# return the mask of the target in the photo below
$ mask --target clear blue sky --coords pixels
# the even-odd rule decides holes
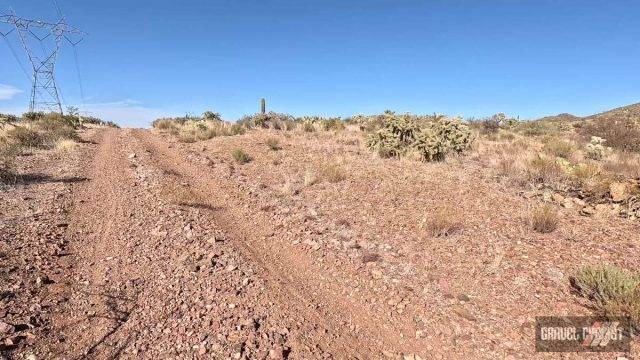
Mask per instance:
[[[403,112],[480,116],[501,112],[528,118],[564,112],[584,115],[640,101],[640,1],[514,0],[509,1],[319,0],[186,0],[180,1],[158,0],[57,0],[69,21],[90,34],[78,48],[87,110],[124,125],[144,126],[156,116],[188,113],[197,114],[211,108],[230,120],[257,110],[259,98],[265,96],[270,110],[296,114],[344,115],[379,112],[387,108]],[[21,111],[27,106],[30,84],[4,43],[0,42],[0,111]],[[71,48],[66,47],[59,61],[58,79],[66,102],[70,104],[82,104]],[[56,13],[50,0],[0,0],[0,10],[12,6],[20,16],[53,19]]]

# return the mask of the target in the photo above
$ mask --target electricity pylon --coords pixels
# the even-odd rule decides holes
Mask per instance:
[[[45,110],[50,111],[57,111],[62,114],[62,106],[55,76],[55,66],[63,41],[67,42],[73,46],[77,45],[86,34],[74,27],[67,24],[65,17],[61,15],[60,19],[54,23],[38,20],[25,19],[17,16],[15,11],[0,15],[0,24],[6,24],[11,25],[11,29],[5,32],[0,31],[5,40],[10,33],[15,32],[32,66],[32,86],[29,111]],[[32,47],[33,40],[40,44],[41,51]]]

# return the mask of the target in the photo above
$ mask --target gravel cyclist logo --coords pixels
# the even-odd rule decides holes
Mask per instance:
[[[630,339],[633,331],[630,318],[624,317],[608,319],[589,317],[536,317],[536,350],[540,352],[573,352],[577,351],[588,352],[630,352]]]

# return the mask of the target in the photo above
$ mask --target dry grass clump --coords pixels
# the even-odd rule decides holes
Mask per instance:
[[[252,159],[248,153],[247,153],[243,150],[239,148],[236,149],[232,151],[232,156],[235,161],[239,164],[244,164],[249,163]]]
[[[449,203],[435,208],[433,212],[425,217],[421,226],[426,228],[433,236],[442,237],[451,235],[462,228],[463,221],[459,211],[456,211]]]
[[[526,169],[529,180],[535,183],[547,184],[561,182],[568,178],[561,164],[555,159],[549,157],[542,154],[539,154],[527,163]]]
[[[556,157],[560,157],[568,159],[576,152],[576,148],[568,141],[560,138],[554,137],[546,139],[544,149],[547,153]]]
[[[551,205],[545,204],[536,208],[531,215],[531,224],[534,230],[540,233],[550,233],[554,231],[557,227],[558,223],[558,215]]]
[[[320,170],[321,178],[326,181],[333,183],[336,183],[345,180],[347,177],[346,171],[344,169],[341,164],[335,163],[327,163],[322,166]]]
[[[617,152],[606,159],[602,164],[602,169],[613,174],[613,176],[619,179],[640,179],[640,155],[628,152]]]
[[[280,150],[281,148],[281,146],[278,138],[273,137],[268,139],[265,142],[268,148],[274,151]]]
[[[598,311],[603,315],[609,317],[619,317],[626,316],[630,317],[636,326],[640,325],[640,273],[636,271],[632,272],[615,266],[607,265],[603,265],[599,267],[583,266],[572,280],[572,284],[580,295],[592,301]]]
[[[69,139],[61,139],[57,140],[54,146],[54,150],[61,152],[69,152],[73,151],[78,148],[79,144],[79,143],[73,140]]]

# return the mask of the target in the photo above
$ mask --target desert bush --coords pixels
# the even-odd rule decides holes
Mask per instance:
[[[549,204],[545,204],[536,208],[531,215],[531,224],[534,230],[540,233],[549,233],[555,230],[557,226],[558,220],[558,216],[555,210]]]
[[[567,159],[573,155],[576,150],[570,142],[566,140],[554,137],[552,137],[545,140],[544,149],[547,153],[557,157],[561,157]]]
[[[582,267],[576,275],[571,280],[574,287],[580,295],[592,301],[596,308],[600,314],[609,317],[618,317],[627,316],[631,318],[637,328],[640,324],[640,273],[636,271],[632,272],[615,266],[607,265],[603,265],[598,267],[588,266]]]
[[[219,113],[210,111],[206,111],[203,113],[203,117],[205,120],[216,121],[223,121],[221,116]]]
[[[232,151],[232,156],[234,159],[238,164],[245,164],[251,161],[252,160],[249,154],[248,154],[243,150],[238,148]]]
[[[468,149],[471,143],[471,133],[468,126],[461,123],[459,119],[452,119],[441,116],[427,117],[417,117],[409,114],[397,115],[392,112],[386,112],[380,129],[367,136],[366,143],[367,147],[383,158],[409,156],[424,161],[436,161],[443,160],[448,153],[460,153]]]
[[[33,127],[20,126],[16,126],[6,131],[6,137],[13,140],[17,144],[22,147],[39,147],[44,144],[45,140],[41,134]]]
[[[23,120],[24,119],[33,121],[37,120],[41,120],[40,119],[45,117],[46,113],[42,112],[27,112],[22,115]]]
[[[322,130],[326,131],[337,130],[341,130],[345,129],[345,125],[343,121],[339,118],[331,118],[329,119],[324,119],[321,123]]]
[[[442,237],[450,235],[462,228],[462,217],[460,216],[460,212],[456,211],[453,207],[447,204],[435,208],[433,212],[424,219],[423,224],[433,236]]]
[[[610,151],[611,149],[605,146],[604,145],[606,141],[605,139],[595,136],[591,136],[590,140],[586,147],[586,153],[588,158],[596,160],[599,160],[606,156]]]
[[[266,144],[268,147],[270,149],[274,151],[282,149],[281,148],[280,143],[278,139],[276,138],[270,138],[266,140]]]
[[[42,135],[45,145],[53,147],[56,141],[64,139],[76,140],[76,141],[80,139],[76,131],[77,124],[75,120],[67,118],[46,117],[33,123],[38,132]]]
[[[563,180],[567,178],[566,172],[562,165],[555,159],[549,157],[541,154],[538,154],[526,164],[526,169],[529,180],[535,183],[551,183]]]
[[[10,114],[4,114],[0,113],[0,127],[6,124],[11,124],[15,123],[19,121],[19,119],[17,116]]]
[[[315,132],[316,130],[316,129],[313,123],[308,121],[305,121],[301,123],[301,127],[304,132]]]
[[[244,134],[246,130],[241,124],[234,124],[227,122],[214,119],[206,120],[202,118],[195,118],[181,117],[179,118],[163,118],[155,120],[152,124],[154,128],[167,131],[172,135],[177,136],[180,142],[190,143],[207,140],[219,136],[228,136]],[[215,116],[211,114],[209,116]]]
[[[618,119],[605,121],[592,121],[586,124],[579,129],[580,133],[587,138],[596,137],[606,139],[607,146],[624,151],[640,152],[640,127],[639,120],[634,120],[630,118],[622,118]]]
[[[269,113],[262,114],[246,115],[236,122],[237,123],[248,128],[270,128],[278,130],[290,130],[293,126],[291,125],[295,120],[293,116],[287,114],[283,114],[274,112],[267,112]]]
[[[515,130],[523,135],[532,137],[549,135],[556,134],[564,130],[560,124],[548,121],[540,120],[536,120],[534,121],[523,121],[517,124]]]
[[[152,126],[155,128],[162,130],[168,130],[175,127],[178,124],[170,119],[166,119],[162,118],[164,119],[158,119],[152,122]]]

